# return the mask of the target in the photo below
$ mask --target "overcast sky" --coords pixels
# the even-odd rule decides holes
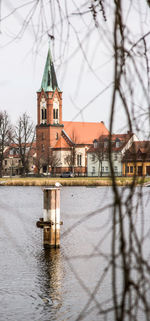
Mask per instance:
[[[26,111],[36,123],[36,115],[37,111],[36,98],[36,92],[40,87],[49,44],[48,41],[47,31],[56,38],[51,43],[51,49],[59,86],[63,93],[63,120],[90,121],[98,122],[103,120],[108,128],[109,120],[113,74],[113,53],[111,40],[112,38],[112,13],[109,7],[107,10],[107,21],[105,22],[102,15],[100,17],[101,28],[95,28],[91,14],[85,14],[89,9],[89,1],[75,1],[76,7],[71,0],[66,3],[70,6],[66,9],[71,13],[71,28],[65,21],[65,0],[61,1],[62,9],[64,13],[63,22],[60,22],[60,16],[58,12],[58,7],[53,8],[53,14],[50,13],[50,6],[48,0],[44,0],[44,8],[39,6],[34,12],[33,7],[37,1],[21,1],[22,8],[16,10],[20,4],[20,0],[2,0],[1,8],[0,43],[0,106],[1,110],[7,110],[13,122],[15,122],[18,116]],[[134,9],[129,12],[128,4],[125,10],[126,18],[132,31],[132,35],[139,38],[142,32],[148,31],[150,26],[149,21],[149,15],[146,11],[146,1],[143,0],[143,5],[139,14],[138,1],[134,1]],[[127,130],[126,125],[126,120],[120,106],[118,105],[114,130],[117,132],[123,132]],[[77,4],[86,4],[82,8],[83,16],[78,16]],[[25,17],[29,20],[28,25],[24,25]],[[138,19],[142,11],[142,21]],[[80,112],[84,107],[84,111]],[[30,20],[31,13],[33,14]]]

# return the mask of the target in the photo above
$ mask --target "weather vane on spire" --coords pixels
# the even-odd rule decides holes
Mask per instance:
[[[47,33],[49,40],[49,46],[50,44],[50,40],[54,40],[55,38],[53,35],[48,32]]]

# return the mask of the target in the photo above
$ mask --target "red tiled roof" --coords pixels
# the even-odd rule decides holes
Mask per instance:
[[[150,141],[138,141],[134,142],[129,150],[132,152],[138,152],[139,149],[142,153],[147,153],[149,152],[150,154]]]
[[[137,142],[133,142],[132,146],[126,152],[124,156],[123,161],[143,161],[150,160],[150,141],[135,141]]]
[[[70,146],[66,141],[64,138],[64,137],[61,136],[54,147],[55,148],[69,148]]]
[[[64,130],[70,138],[71,140],[77,144],[92,144],[94,139],[98,138],[102,135],[108,135],[109,133],[103,122],[94,123],[92,122],[75,122],[65,121],[63,122],[64,126]]]
[[[10,144],[10,145],[6,147],[4,154],[4,157],[8,157],[19,158],[20,156],[19,154],[15,154],[14,152],[14,154],[10,154],[10,150],[13,149],[19,149],[19,148],[18,144],[15,144],[14,143]],[[28,143],[27,142],[26,147],[30,147],[31,146],[30,152],[30,156],[33,156],[35,154],[36,150],[36,141],[32,142],[34,143]],[[23,147],[23,144],[22,145]]]
[[[127,142],[133,135],[133,133],[129,132],[130,133],[122,134],[112,134],[111,137],[111,141],[114,142],[116,141],[116,139],[120,140],[121,142],[125,142],[123,141]],[[107,135],[102,135],[100,138],[100,140],[104,140],[106,138],[110,139],[109,138],[109,136]]]
[[[111,147],[113,152],[121,151],[127,143],[129,140],[134,134],[132,133],[129,133],[125,134],[112,134],[111,137]],[[100,136],[98,140],[97,141],[102,143],[103,144],[106,138],[109,142],[109,133],[108,135],[104,135]],[[88,153],[91,153],[95,151],[95,149],[93,145],[88,151]],[[120,146],[118,147],[116,147],[116,141],[120,141]],[[104,151],[107,151],[108,149],[108,147],[106,147],[105,146]]]

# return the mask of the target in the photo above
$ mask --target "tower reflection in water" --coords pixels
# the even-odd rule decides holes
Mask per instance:
[[[45,308],[51,307],[51,311],[52,313],[52,309],[57,309],[61,308],[63,295],[62,294],[62,286],[63,282],[64,274],[62,259],[60,249],[43,249],[42,253],[41,254],[38,259],[39,277],[39,281],[40,297],[43,301]]]

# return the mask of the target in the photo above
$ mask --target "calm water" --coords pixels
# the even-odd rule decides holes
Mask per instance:
[[[80,187],[65,187],[61,189],[61,219],[65,223],[61,228],[61,248],[57,250],[45,251],[42,245],[42,239],[43,231],[36,228],[36,221],[42,216],[43,200],[42,189],[38,187],[0,187],[0,303],[0,321],[23,321],[76,320],[81,313],[84,312],[85,320],[93,321],[98,320],[104,320],[98,313],[100,307],[99,302],[103,307],[103,302],[108,301],[111,297],[111,284],[110,279],[111,275],[108,272],[106,280],[102,280],[101,286],[97,286],[101,281],[103,271],[107,263],[110,251],[111,241],[110,231],[111,227],[111,210],[107,208],[103,211],[100,210],[112,202],[112,195],[111,188],[107,187],[92,188]],[[146,214],[147,228],[150,226],[150,220],[149,213],[150,209],[148,189],[145,188],[144,201],[144,206]],[[94,290],[94,300],[91,300],[91,294]]]

